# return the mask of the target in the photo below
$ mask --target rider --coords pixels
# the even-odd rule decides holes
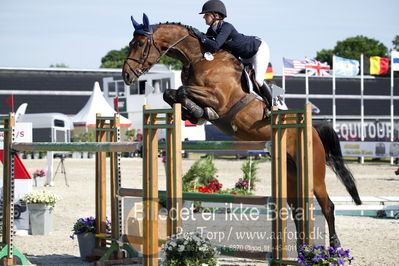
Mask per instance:
[[[221,48],[231,53],[245,63],[251,63],[255,72],[255,77],[261,91],[266,98],[270,107],[272,103],[272,96],[269,86],[264,81],[264,77],[269,61],[270,54],[268,44],[259,38],[254,36],[247,36],[237,32],[233,25],[223,20],[227,17],[227,12],[224,3],[219,0],[209,0],[203,5],[202,10],[199,14],[204,14],[203,18],[209,27],[206,34],[201,33],[198,29],[193,28],[193,30],[202,44],[208,51],[213,53]]]

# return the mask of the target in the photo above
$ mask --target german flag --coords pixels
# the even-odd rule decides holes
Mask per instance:
[[[364,74],[369,75],[380,75],[387,74],[389,70],[389,58],[385,58],[377,56],[367,57],[365,55],[364,62]]]
[[[265,75],[264,79],[265,78],[266,79],[273,79],[274,76],[273,73],[272,65],[269,61],[268,65]]]

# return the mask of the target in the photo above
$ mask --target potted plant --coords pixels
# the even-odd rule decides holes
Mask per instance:
[[[26,203],[28,208],[29,214],[29,220],[30,234],[35,235],[45,235],[49,233],[52,229],[53,223],[53,212],[56,202],[60,200],[61,198],[49,191],[45,190],[41,190],[39,191],[34,191],[30,192],[23,197],[22,201]]]
[[[69,237],[73,239],[76,234],[78,240],[80,254],[80,257],[84,259],[92,254],[92,251],[95,247],[95,238],[96,226],[95,228],[96,223],[94,217],[89,217],[85,218],[79,218],[75,223],[72,230],[73,234]],[[111,223],[107,218],[106,223],[106,233],[111,233]]]
[[[190,266],[207,265],[212,266],[216,265],[217,261],[216,256],[218,253],[215,247],[212,246],[209,240],[203,237],[201,233],[197,232],[190,232],[176,235],[172,235],[165,244],[163,248],[166,258],[166,265],[169,266],[182,266],[180,265]]]
[[[43,186],[45,182],[44,183],[44,178],[46,175],[46,173],[44,169],[36,169],[36,170],[33,174],[34,182],[36,187]]]
[[[335,247],[329,247],[309,245],[303,245],[300,249],[298,255],[298,262],[302,265],[310,266],[315,265],[344,265],[347,261],[349,265],[353,259],[349,254],[349,250],[344,250],[341,246]]]

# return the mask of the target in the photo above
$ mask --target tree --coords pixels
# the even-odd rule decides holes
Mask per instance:
[[[107,53],[101,60],[101,64],[100,68],[122,68],[129,51],[129,47],[125,46],[119,50],[112,50]]]
[[[169,67],[174,70],[181,70],[182,68],[182,63],[178,60],[170,57],[166,55],[164,56],[163,56],[159,62],[161,64],[163,64]]]
[[[398,51],[399,49],[399,35],[396,35],[393,40],[392,42],[393,46],[394,49]]]
[[[129,51],[129,46],[125,46],[125,47],[119,50],[112,50],[107,53],[101,60],[101,64],[100,68],[122,68],[125,60],[128,55]],[[158,63],[163,64],[169,66],[173,69],[177,70],[182,69],[182,65],[180,61],[177,60],[165,55],[161,59]]]
[[[316,59],[321,62],[327,62],[331,67],[332,63],[332,54],[334,53],[332,49],[322,49],[321,51],[317,52],[317,54]]]
[[[354,59],[359,60],[361,52],[366,56],[375,56],[388,57],[388,50],[386,46],[382,43],[374,39],[373,39],[360,35],[355,37],[350,37],[342,41],[338,41],[336,45],[332,50],[328,50],[324,49],[318,52],[317,53],[316,60],[327,62],[331,65],[332,63],[332,55],[334,54],[338,56],[350,59]]]
[[[57,63],[53,65],[52,63],[49,67],[52,68],[66,68],[70,67],[63,63]]]

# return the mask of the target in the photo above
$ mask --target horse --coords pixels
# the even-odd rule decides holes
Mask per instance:
[[[135,29],[133,38],[129,45],[130,49],[124,62],[122,74],[125,83],[129,85],[147,71],[165,55],[180,60],[183,65],[181,78],[183,85],[176,90],[167,90],[164,94],[164,100],[170,104],[181,102],[184,116],[197,122],[203,118],[208,119],[224,132],[240,140],[259,140],[267,141],[271,139],[271,131],[270,119],[264,112],[270,107],[263,101],[250,96],[242,82],[243,64],[229,52],[220,50],[213,54],[213,60],[204,58],[204,50],[197,38],[189,26],[169,22],[150,25],[148,18],[144,13],[142,24],[137,23],[132,16],[132,22]],[[330,124],[324,124],[312,129],[314,187],[313,192],[321,208],[328,225],[330,246],[341,246],[335,228],[334,205],[327,192],[325,181],[326,165],[330,166],[342,182],[356,204],[361,204],[353,175],[346,166],[343,159],[338,136]],[[294,215],[297,211],[296,194],[296,138],[296,129],[287,129],[287,172],[288,202]],[[221,123],[219,118],[225,118]]]

